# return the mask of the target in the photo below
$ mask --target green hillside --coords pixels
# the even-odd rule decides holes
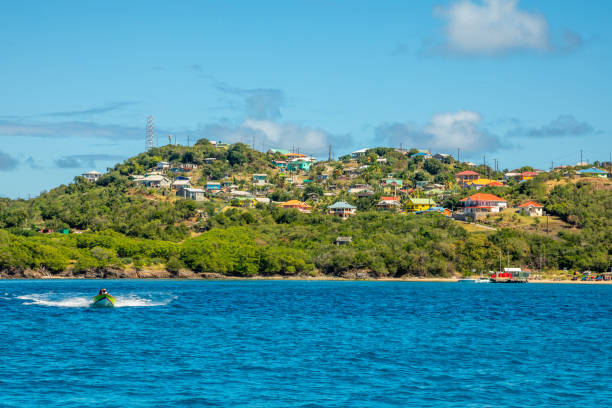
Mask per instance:
[[[361,277],[447,276],[485,272],[506,264],[544,271],[608,271],[612,265],[612,184],[609,179],[578,178],[575,168],[543,172],[520,182],[488,167],[457,162],[451,157],[432,157],[417,150],[404,151],[388,148],[371,149],[357,157],[345,156],[336,161],[312,162],[304,156],[291,162],[291,154],[262,153],[240,143],[224,146],[201,140],[191,147],[170,145],[148,151],[117,165],[92,183],[79,175],[71,184],[58,187],[30,200],[0,199],[0,270],[3,276],[22,276],[25,271],[43,271],[50,275],[75,276],[122,276],[133,271],[164,270],[174,275],[185,269],[198,274],[215,273],[232,276],[279,275],[321,275]],[[510,207],[497,214],[485,214],[477,222],[490,228],[476,227],[448,217],[440,207],[453,211],[461,210],[462,199],[476,193],[475,187],[456,182],[457,173],[468,170],[478,173],[479,180],[500,180],[503,186],[485,186],[477,191],[502,197]],[[530,217],[518,214],[515,206],[530,200],[541,203],[549,217]],[[342,201],[355,207],[355,213],[346,219],[330,214],[327,206]],[[179,179],[188,180],[198,199],[184,199],[172,183]],[[415,212],[410,200],[417,198],[436,202],[433,209]],[[283,207],[288,200],[298,200],[301,210]],[[152,184],[154,179],[169,184],[157,187]]]

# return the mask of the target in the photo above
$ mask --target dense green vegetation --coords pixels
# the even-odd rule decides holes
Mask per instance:
[[[63,185],[30,200],[0,199],[0,271],[10,274],[29,269],[44,269],[52,273],[69,272],[77,276],[92,271],[162,269],[174,272],[187,268],[198,273],[213,272],[231,276],[318,274],[341,276],[358,271],[377,277],[439,276],[495,270],[502,264],[548,270],[609,270],[612,265],[612,191],[583,182],[561,184],[548,191],[545,182],[559,178],[559,174],[545,174],[523,183],[512,182],[506,187],[486,187],[480,191],[496,194],[515,204],[531,199],[543,202],[546,210],[574,227],[554,235],[533,233],[504,228],[484,233],[469,233],[458,223],[439,214],[408,215],[377,211],[374,205],[383,193],[379,189],[370,197],[356,197],[337,187],[333,198],[324,197],[330,183],[313,183],[301,188],[290,184],[276,172],[271,160],[280,158],[255,151],[242,144],[231,145],[226,149],[216,149],[204,139],[192,147],[168,146],[143,153],[118,165],[94,184],[78,176],[70,185]],[[177,163],[190,163],[198,166],[195,176],[199,181],[227,179],[242,188],[249,188],[248,174],[268,172],[274,189],[267,196],[276,201],[295,199],[306,200],[314,194],[319,198],[311,215],[260,203],[253,209],[227,207],[229,203],[214,199],[205,202],[177,199],[168,191],[154,191],[132,185],[129,176],[144,173],[162,160]],[[466,169],[464,164],[403,155],[392,149],[378,148],[357,160],[357,165],[370,164],[352,183],[369,183],[374,186],[391,172],[411,187],[423,180],[450,185],[456,172]],[[359,215],[344,221],[324,213],[326,205],[341,198],[357,206]],[[314,180],[327,170],[335,183],[341,185],[345,162],[314,165],[305,177]],[[472,191],[450,186],[438,202],[452,209]],[[42,228],[58,231],[69,229],[71,234],[42,234],[35,231]],[[338,236],[351,237],[352,242],[342,245],[335,244]],[[482,169],[493,177],[501,176],[490,169]],[[382,156],[387,162],[376,162]]]

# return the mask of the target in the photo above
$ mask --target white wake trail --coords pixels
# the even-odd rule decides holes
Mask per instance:
[[[18,296],[17,299],[23,300],[25,305],[35,305],[51,307],[76,308],[84,308],[92,306],[92,297],[75,296],[61,297],[61,295],[41,294],[30,294],[26,295]],[[115,307],[147,307],[164,306],[173,301],[175,297],[168,298],[161,300],[154,300],[138,296],[133,295],[121,295],[115,296]]]

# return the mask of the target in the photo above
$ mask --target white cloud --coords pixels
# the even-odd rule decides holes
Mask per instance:
[[[245,127],[258,131],[265,136],[269,143],[275,143],[283,147],[288,148],[292,146],[299,146],[305,152],[312,152],[312,154],[318,154],[327,151],[330,137],[327,133],[319,129],[315,129],[291,123],[280,123],[263,120],[254,120],[250,119],[244,122]]]
[[[386,142],[389,146],[397,146],[400,142],[405,146],[421,148],[430,148],[435,151],[442,152],[451,152],[459,148],[466,153],[489,152],[497,150],[501,145],[500,138],[480,127],[482,116],[476,112],[463,110],[458,112],[437,114],[433,115],[429,123],[422,127],[412,124],[393,123],[381,126],[376,129],[376,134],[380,141]]]
[[[518,9],[519,0],[483,0],[475,3],[470,0],[461,0],[444,7],[435,8],[435,14],[448,21],[445,28],[446,40],[442,47],[444,52],[475,55],[483,55],[500,54],[520,50],[528,50],[545,51],[552,48],[549,37],[549,25],[543,16]]]
[[[202,135],[210,140],[220,140],[233,143],[242,141],[247,144],[254,143],[257,149],[261,149],[262,143],[266,149],[271,148],[299,149],[303,153],[316,156],[323,156],[327,154],[329,144],[336,146],[346,145],[350,138],[346,136],[333,135],[323,130],[288,122],[279,122],[268,120],[247,119],[239,125],[221,124],[207,125],[202,130]]]

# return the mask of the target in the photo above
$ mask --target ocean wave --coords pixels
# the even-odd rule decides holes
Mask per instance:
[[[51,307],[76,308],[84,308],[92,306],[92,297],[75,296],[61,297],[61,295],[43,294],[31,294],[27,295],[18,296],[17,299],[24,300],[24,305],[35,305]],[[164,306],[173,301],[176,297],[172,297],[161,300],[154,300],[131,294],[132,295],[121,295],[115,296],[115,307],[145,307]]]

